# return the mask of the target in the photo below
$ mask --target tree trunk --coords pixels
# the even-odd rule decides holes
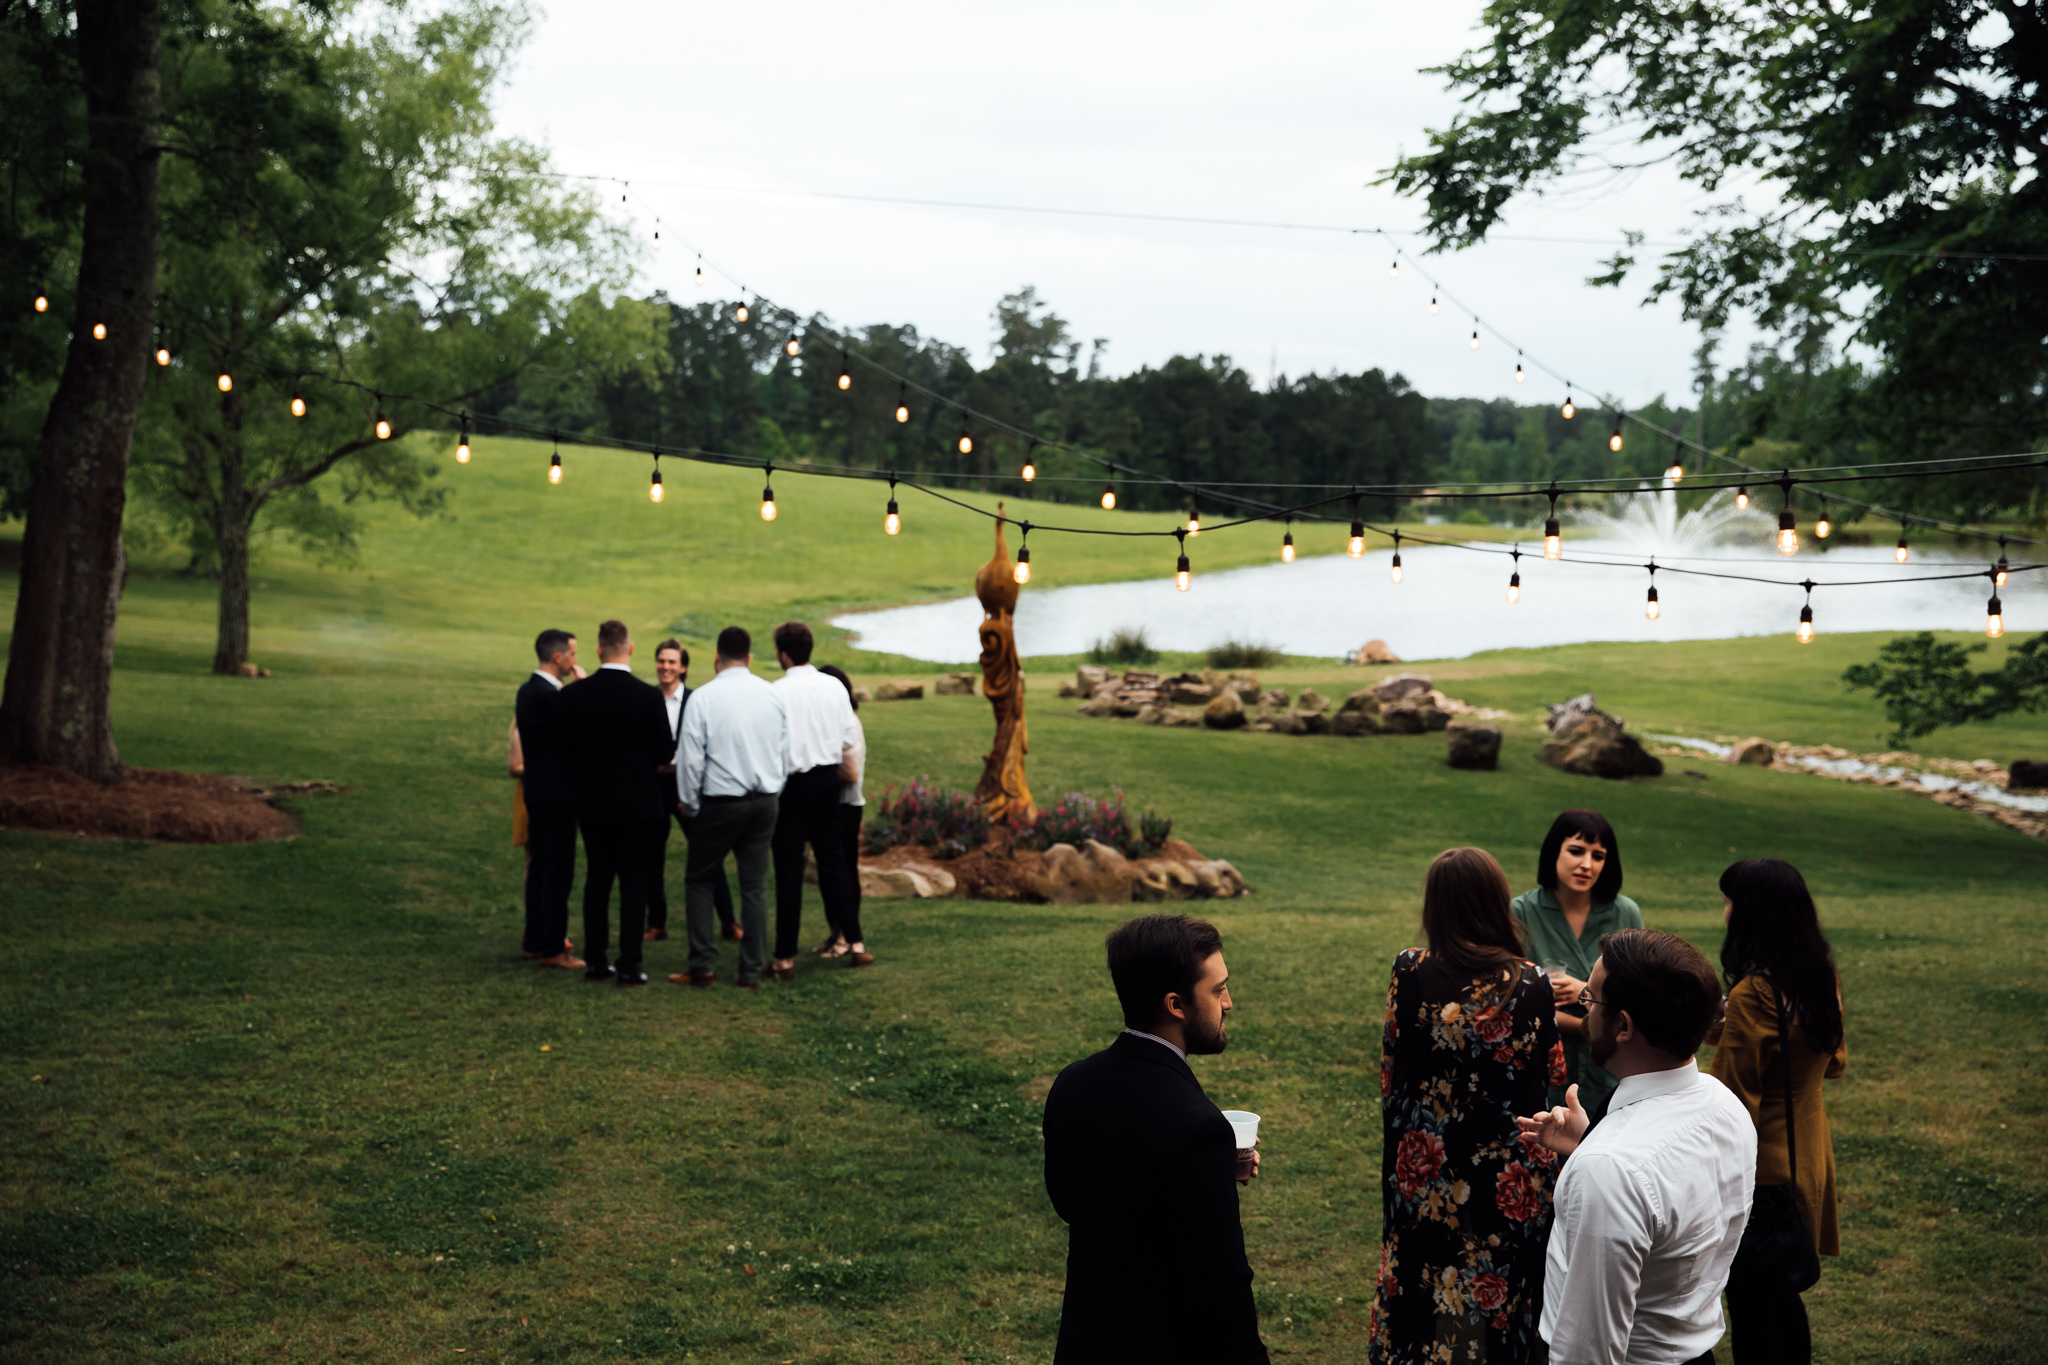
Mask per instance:
[[[53,764],[104,783],[123,775],[109,712],[116,614],[126,567],[122,531],[129,452],[148,363],[157,266],[161,0],[77,0],[76,35],[89,119],[81,254],[69,352],[41,437],[41,452],[26,519],[20,586],[0,714],[0,762]],[[94,325],[105,324],[105,340],[94,339]]]
[[[242,418],[242,394],[230,391],[222,400],[222,431],[216,444],[220,480],[211,517],[219,572],[217,640],[212,672],[217,675],[236,675],[248,657],[250,642],[249,538],[255,515],[247,491],[241,434]]]

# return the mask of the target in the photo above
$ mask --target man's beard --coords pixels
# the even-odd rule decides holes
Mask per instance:
[[[1593,1063],[1604,1068],[1613,1057],[1618,1049],[1618,1045],[1612,1034],[1604,1030],[1598,1033],[1589,1034],[1588,1041],[1589,1054]]]
[[[1188,1055],[1213,1055],[1223,1053],[1227,1045],[1227,1036],[1225,1024],[1220,1018],[1213,1027],[1205,1020],[1195,1017],[1189,1017],[1183,1027],[1183,1041]]]

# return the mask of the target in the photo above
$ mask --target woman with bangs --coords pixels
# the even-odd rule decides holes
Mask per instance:
[[[1584,1028],[1585,1007],[1578,1002],[1599,955],[1601,937],[1620,930],[1646,927],[1637,903],[1621,893],[1623,870],[1617,836],[1610,823],[1596,811],[1575,809],[1562,812],[1554,821],[1539,851],[1536,887],[1513,900],[1513,912],[1522,927],[1528,954],[1550,979],[1556,1007],[1555,1022],[1563,1041],[1567,1078],[1549,1094],[1549,1107],[1567,1104],[1568,1086],[1579,1087],[1579,1102],[1594,1123],[1604,1115],[1617,1080],[1592,1060]]]

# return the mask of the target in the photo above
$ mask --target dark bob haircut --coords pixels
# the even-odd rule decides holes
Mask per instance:
[[[1169,993],[1179,994],[1187,1007],[1192,1008],[1192,993],[1204,970],[1204,964],[1221,949],[1220,933],[1210,922],[1178,914],[1152,914],[1127,920],[1109,934],[1106,941],[1108,965],[1126,1024],[1141,1031],[1151,1031],[1166,1015],[1164,1000]]]
[[[1538,885],[1555,893],[1558,883],[1556,864],[1565,842],[1574,835],[1603,847],[1607,855],[1601,876],[1595,882],[1591,894],[1595,903],[1612,901],[1620,894],[1623,883],[1623,865],[1617,837],[1610,823],[1600,814],[1592,810],[1572,809],[1563,812],[1555,819],[1543,842],[1539,856]]]

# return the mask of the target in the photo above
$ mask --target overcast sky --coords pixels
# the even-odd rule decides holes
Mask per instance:
[[[629,178],[642,230],[660,214],[665,249],[646,258],[646,284],[690,298],[696,247],[767,297],[842,323],[903,322],[987,356],[997,297],[1032,284],[1082,339],[1107,338],[1106,366],[1119,373],[1178,354],[1229,354],[1256,376],[1383,367],[1428,393],[1558,400],[1560,384],[1536,371],[1514,382],[1517,345],[1590,392],[1685,401],[1698,337],[1671,306],[1641,307],[1642,278],[1616,291],[1582,283],[1627,227],[1670,241],[1703,202],[1695,190],[1658,175],[1517,203],[1505,234],[1595,239],[1610,246],[1506,241],[1421,261],[1464,305],[1429,314],[1430,287],[1408,266],[1390,280],[1388,244],[1374,237],[851,202],[819,195],[853,194],[1413,230],[1418,206],[1366,183],[1455,110],[1440,77],[1419,74],[1473,43],[1477,0],[1348,3],[1164,4],[651,3],[646,0],[554,0],[501,105],[504,128],[546,142],[561,170]],[[1514,344],[1487,335],[1471,350],[1474,312]]]

